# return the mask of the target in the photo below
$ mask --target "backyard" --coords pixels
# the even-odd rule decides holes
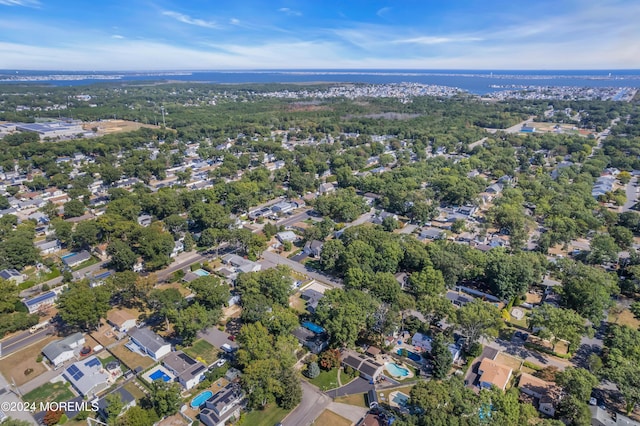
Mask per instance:
[[[209,343],[202,339],[200,339],[195,341],[191,347],[185,348],[183,350],[186,354],[196,359],[201,359],[206,365],[210,365],[218,359],[219,350]]]
[[[58,339],[52,335],[34,344],[10,355],[0,361],[0,371],[5,378],[9,381],[14,381],[17,386],[23,385],[46,371],[46,367],[40,362],[36,361],[42,350],[42,348],[52,341]],[[29,370],[33,370],[28,374],[23,374]]]
[[[124,341],[119,344],[115,346],[110,349],[111,353],[115,356],[125,365],[130,369],[134,370],[135,368],[140,366],[144,370],[153,365],[154,363],[153,359],[147,356],[143,356],[128,349],[125,345],[126,341]]]
[[[75,396],[69,388],[71,385],[64,381],[59,381],[54,383],[48,382],[43,385],[22,396],[25,402],[38,404],[41,402],[63,402],[71,399]]]

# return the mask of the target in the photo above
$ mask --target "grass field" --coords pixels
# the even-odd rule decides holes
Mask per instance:
[[[612,312],[614,310],[609,310],[608,322],[611,323],[621,325],[626,325],[632,328],[636,329],[640,328],[640,322],[633,315],[630,310],[625,308],[617,315]]]
[[[127,342],[124,341],[111,349],[111,352],[124,364],[130,369],[134,369],[139,366],[144,370],[154,364],[154,360],[146,356],[142,356],[138,354],[133,352],[123,345]]]
[[[218,359],[219,350],[209,343],[202,339],[200,339],[195,341],[191,347],[183,349],[185,353],[194,358],[201,358],[205,364],[209,365]]]
[[[306,378],[310,383],[316,386],[323,391],[331,389],[338,387],[338,382],[337,377],[338,369],[334,367],[334,369],[327,371],[321,369],[321,373],[316,378],[312,379]]]
[[[262,410],[256,410],[252,411],[245,416],[243,424],[255,426],[273,426],[282,420],[289,412],[289,410],[285,410],[272,403],[271,405]]]
[[[367,408],[369,407],[366,404],[365,397],[365,393],[355,394],[336,398],[335,402]]]
[[[124,385],[124,389],[128,391],[136,400],[140,400],[140,399],[145,397],[146,395],[143,391],[138,388],[132,380],[131,382],[129,382]]]
[[[353,423],[351,421],[327,409],[325,409],[322,413],[313,423],[314,426],[349,426]]]
[[[57,340],[58,337],[50,336],[38,342],[10,355],[0,361],[0,371],[5,378],[10,382],[14,379],[17,386],[21,386],[46,371],[46,367],[41,363],[36,362],[36,358],[40,355],[42,348],[52,341]],[[34,369],[31,373],[25,376],[24,372],[28,369]]]
[[[66,384],[66,382],[58,382],[54,383],[48,382],[43,385],[22,396],[25,402],[32,402],[36,403],[45,402],[63,402],[71,399],[75,396]]]
[[[522,364],[522,361],[514,357],[504,353],[499,353],[496,358],[496,361],[503,365],[504,365],[510,368],[515,371],[519,370]]]

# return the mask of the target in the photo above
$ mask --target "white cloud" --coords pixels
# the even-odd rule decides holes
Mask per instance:
[[[37,0],[0,0],[0,5],[11,6],[35,7],[39,7],[41,3]]]
[[[111,38],[116,39],[124,39],[125,37],[121,35],[117,34],[115,34],[111,36]]]
[[[278,9],[278,11],[284,13],[288,16],[302,16],[302,13],[298,11],[294,10],[291,9],[286,7],[281,7],[283,8]]]
[[[230,24],[234,25],[238,25],[240,24],[240,20],[236,18],[231,18],[229,22],[230,22]]]
[[[378,17],[382,17],[387,14],[387,13],[391,11],[391,7],[382,7],[384,8],[380,8],[376,13],[376,14]]]
[[[163,11],[161,15],[167,16],[176,20],[183,23],[196,26],[208,28],[219,28],[219,25],[213,21],[207,21],[202,19],[190,17],[190,16],[178,12],[172,11]]]
[[[483,39],[479,37],[453,36],[444,36],[440,37],[434,36],[423,36],[407,39],[396,40],[392,43],[405,44],[412,44],[431,45],[447,43],[472,42],[478,41],[482,41]]]

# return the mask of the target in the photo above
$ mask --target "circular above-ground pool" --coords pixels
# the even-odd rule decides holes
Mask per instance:
[[[206,400],[208,400],[212,395],[213,397],[213,392],[210,390],[205,390],[192,399],[192,400],[190,404],[191,408],[197,409],[198,408],[204,404]]]

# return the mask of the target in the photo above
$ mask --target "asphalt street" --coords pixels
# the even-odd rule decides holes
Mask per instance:
[[[0,342],[0,358],[7,356],[21,349],[37,342],[46,337],[50,333],[54,333],[56,329],[51,325],[49,325],[35,333],[31,334],[28,330],[6,339]]]

